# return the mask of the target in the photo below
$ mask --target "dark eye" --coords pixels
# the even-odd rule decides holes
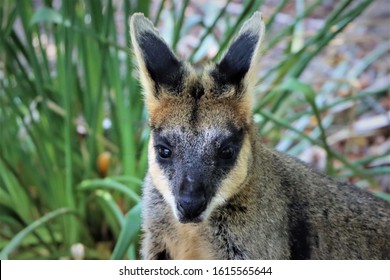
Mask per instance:
[[[158,152],[160,157],[166,159],[171,157],[172,153],[173,152],[169,149],[163,146],[158,146]]]
[[[233,158],[235,154],[235,149],[231,146],[227,146],[220,150],[219,154],[219,158],[224,160],[228,160]]]

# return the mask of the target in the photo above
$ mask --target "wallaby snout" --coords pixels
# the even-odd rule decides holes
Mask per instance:
[[[202,196],[195,198],[193,196],[187,195],[188,196],[183,196],[178,199],[177,206],[178,211],[180,216],[179,217],[179,221],[182,223],[187,223],[191,222],[194,223],[200,222],[202,221],[200,217],[202,213],[206,208],[207,202],[206,204],[206,199]]]
[[[203,212],[206,208],[208,200],[207,194],[206,187],[198,176],[193,176],[189,175],[184,177],[181,183],[180,183],[176,198],[177,200],[177,208],[179,216],[179,221],[183,223],[194,222],[201,222],[202,219],[200,217]]]

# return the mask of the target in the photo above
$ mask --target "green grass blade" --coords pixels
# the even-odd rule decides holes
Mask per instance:
[[[123,258],[133,240],[137,238],[141,224],[141,204],[139,203],[130,210],[127,214],[125,218],[124,225],[118,239],[111,257],[111,259],[116,260],[124,259]]]
[[[105,179],[100,179],[86,180],[82,182],[79,186],[79,190],[83,191],[87,191],[101,189],[109,189],[118,191],[124,194],[130,199],[137,204],[140,200],[140,196],[127,186],[123,184],[108,178]]]
[[[185,13],[185,11],[189,3],[189,0],[183,0],[185,1],[181,1],[181,5],[182,5],[180,14],[178,20],[175,24],[174,28],[173,35],[172,49],[175,51],[177,47],[178,41],[179,43],[181,29],[183,25]]]
[[[0,260],[4,260],[8,259],[10,253],[16,249],[25,237],[31,233],[39,227],[52,220],[60,216],[71,214],[73,215],[77,215],[78,214],[74,211],[70,209],[65,208],[61,208],[48,213],[40,218],[29,225],[15,236],[0,253]]]
[[[109,226],[113,232],[116,238],[119,236],[120,228],[121,227],[123,226],[124,222],[124,218],[122,213],[117,204],[117,203],[111,195],[111,194],[106,191],[100,190],[96,190],[95,194],[96,194],[97,201],[99,204],[104,214],[105,219],[109,225]]]
[[[224,6],[220,11],[212,23],[212,24],[207,27],[199,41],[199,42],[195,48],[192,52],[189,58],[189,61],[193,62],[195,56],[199,50],[202,46],[206,39],[213,31],[216,25],[221,18],[225,13],[227,8],[231,1],[232,0],[228,0],[226,4]]]
[[[256,5],[258,1],[253,0],[249,0],[246,5],[243,9],[243,11],[239,16],[234,26],[227,30],[226,34],[223,41],[221,43],[219,47],[219,49],[213,60],[216,61],[220,59],[223,53],[224,53],[233,37],[238,31],[241,26],[245,20],[246,19],[252,15],[251,11],[253,11],[254,7],[257,8],[261,4]]]

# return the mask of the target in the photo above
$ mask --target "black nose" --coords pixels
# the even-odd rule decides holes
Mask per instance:
[[[194,197],[184,196],[180,198],[179,197],[177,204],[177,208],[180,213],[183,217],[184,219],[182,220],[192,221],[195,219],[205,210],[206,206],[206,199],[203,197]]]

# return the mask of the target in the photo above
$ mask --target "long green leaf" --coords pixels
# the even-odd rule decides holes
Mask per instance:
[[[130,245],[137,236],[139,234],[139,230],[141,225],[141,204],[139,203],[130,210],[127,214],[125,218],[124,225],[118,239],[111,257],[111,259],[116,260],[122,259],[126,253]]]
[[[70,209],[65,208],[61,208],[48,213],[40,218],[29,225],[24,229],[17,234],[16,235],[1,252],[0,255],[0,260],[4,260],[8,259],[10,253],[17,248],[25,237],[41,226],[57,217],[69,214],[76,215],[78,214],[74,211]]]
[[[125,185],[116,181],[112,180],[108,178],[109,179],[102,179],[86,180],[82,182],[79,186],[79,189],[83,191],[90,190],[105,189],[109,189],[119,191],[126,195],[129,198],[133,201],[137,203],[141,200],[140,199],[139,195]]]

